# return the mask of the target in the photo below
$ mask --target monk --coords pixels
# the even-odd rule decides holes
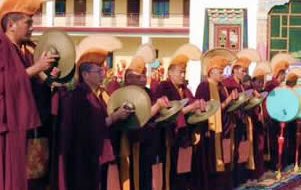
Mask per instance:
[[[32,1],[8,0],[2,2],[0,9],[0,14],[1,28],[0,35],[1,45],[0,61],[1,68],[0,86],[2,97],[0,103],[1,110],[0,123],[1,128],[0,139],[0,189],[10,190],[27,189],[26,160],[26,134],[27,130],[36,128],[41,125],[39,115],[34,98],[29,78],[37,75],[41,72],[50,68],[51,64],[54,60],[53,56],[43,53],[40,59],[34,64],[30,63],[30,66],[25,69],[25,65],[29,65],[28,61],[23,55],[21,49],[21,45],[30,38],[32,30],[32,16],[40,7],[42,1]]]
[[[289,63],[286,59],[286,57],[281,58],[282,54],[278,54],[273,57],[271,61],[272,71],[272,80],[268,81],[265,86],[265,91],[270,92],[281,85],[285,80],[285,73],[289,66]],[[269,129],[269,133],[270,155],[270,159],[267,164],[267,168],[272,170],[276,170],[277,169],[278,159],[278,137],[280,133],[280,126],[279,122],[276,121],[269,117],[266,110],[265,111],[265,118],[267,122]],[[285,158],[281,160],[285,161]],[[280,58],[276,58],[279,57],[280,55]]]
[[[3,24],[4,30],[8,36],[16,42],[16,46],[17,50],[22,58],[24,67],[26,68],[31,78],[31,82],[34,98],[36,102],[41,121],[41,125],[38,129],[30,130],[27,135],[29,148],[32,145],[33,139],[42,139],[47,143],[43,147],[43,152],[35,158],[32,158],[32,154],[30,150],[28,150],[28,169],[29,189],[46,189],[47,183],[48,185],[47,172],[49,171],[48,164],[49,158],[47,157],[45,162],[37,163],[39,159],[38,157],[48,155],[49,146],[46,146],[51,144],[48,138],[50,136],[52,127],[51,104],[51,87],[39,77],[39,70],[42,71],[46,70],[51,64],[50,60],[46,60],[45,64],[44,68],[35,71],[31,68],[38,66],[34,62],[32,53],[35,45],[31,42],[30,44],[30,37],[32,30],[32,20],[29,16],[24,22],[28,22],[28,30],[26,36],[18,37],[19,33],[23,32],[22,26],[14,25],[19,27],[15,28],[10,28],[12,21],[19,21],[19,23],[22,16],[20,13],[11,13],[4,17]],[[41,164],[42,166],[41,170],[37,172],[36,165]],[[55,58],[55,56],[49,55],[45,55],[51,58]]]
[[[285,136],[286,142],[285,140],[284,151],[285,155],[284,156],[284,160],[286,161],[285,165],[290,165],[295,164],[296,149],[299,145],[295,144],[297,143],[296,139],[297,140],[296,136],[297,132],[300,133],[300,132],[301,131],[297,131],[298,125],[300,125],[300,121],[293,121],[286,124],[288,125],[285,132],[286,135]],[[288,88],[292,88],[297,87],[297,83],[298,79],[299,78],[298,73],[294,72],[294,69],[292,69],[287,75],[285,83]],[[300,130],[300,126],[299,129]]]
[[[163,170],[155,176],[152,176],[157,173],[153,173],[153,166],[159,166],[160,162],[162,164],[163,154],[162,144],[164,144],[161,133],[162,129],[157,127],[154,119],[158,112],[163,108],[168,107],[168,99],[165,97],[158,98],[155,102],[153,96],[150,90],[146,87],[146,83],[147,83],[145,62],[142,56],[137,56],[133,58],[131,63],[125,72],[125,80],[124,82],[125,86],[132,85],[138,86],[142,88],[147,92],[150,97],[152,101],[151,114],[153,117],[144,127],[138,130],[128,132],[128,136],[131,143],[132,151],[131,159],[133,167],[133,176],[131,180],[131,189],[136,189],[150,190],[155,189],[153,182],[156,178],[163,175]],[[138,161],[134,159],[135,154],[139,154],[140,159]],[[139,175],[135,173],[138,172],[137,171],[136,167],[139,168]],[[135,165],[140,164],[137,166]]]
[[[269,132],[266,127],[264,119],[263,109],[263,105],[261,104],[262,105],[258,105],[251,109],[247,111],[247,113],[252,119],[254,127],[253,129],[253,133],[254,145],[253,144],[254,151],[254,155],[255,169],[250,171],[250,178],[255,179],[257,179],[261,177],[265,171],[264,160],[265,151],[264,149],[266,145],[265,144],[269,142],[267,140],[265,143],[265,137],[268,132]],[[263,92],[264,91],[265,79],[267,74],[269,74],[269,63],[257,63],[257,65],[254,70],[251,82],[252,89],[254,90],[253,95],[253,96],[257,97],[261,97],[259,93]],[[269,150],[267,150],[267,157],[269,153]]]
[[[278,71],[274,71],[273,74],[274,72],[272,79],[273,80],[268,81],[265,86],[265,90],[269,92],[270,92],[276,88],[276,87],[280,86],[281,83],[285,81],[285,72],[287,69],[288,68],[283,68],[285,69],[282,69]]]
[[[238,110],[233,113],[227,113],[228,120],[230,126],[231,126],[227,137],[231,137],[234,143],[233,162],[233,186],[236,187],[240,184],[245,182],[248,178],[248,174],[245,162],[247,160],[240,160],[241,155],[239,149],[243,142],[247,142],[248,138],[247,124],[247,119],[245,115],[241,110]],[[244,78],[248,72],[248,67],[252,60],[245,58],[241,58],[232,64],[232,74],[229,78],[224,79],[222,83],[225,88],[227,94],[235,93],[239,93],[245,90],[243,86],[242,82]],[[252,163],[253,167],[255,165]],[[242,148],[246,150],[246,148]],[[252,147],[252,145],[249,146]]]
[[[228,138],[226,138],[227,124],[224,119],[225,110],[233,100],[237,98],[238,94],[234,91],[227,97],[225,90],[222,85],[223,75],[223,71],[229,62],[226,57],[220,56],[213,56],[208,63],[206,73],[207,79],[201,82],[198,87],[196,93],[196,98],[201,99],[208,101],[212,99],[219,101],[221,103],[221,107],[214,116],[210,117],[208,121],[202,124],[201,125],[202,129],[206,127],[208,131],[208,135],[204,136],[204,143],[203,143],[206,148],[206,156],[207,158],[205,167],[207,168],[210,189],[219,190],[226,190],[234,188],[232,184],[231,168],[229,163],[223,155],[223,152],[228,152],[229,154],[230,149],[223,149],[222,143]]]
[[[104,50],[91,50],[87,49],[81,56],[77,64],[79,67],[79,81],[75,89],[71,94],[69,107],[64,120],[65,125],[68,125],[69,136],[64,148],[68,150],[66,157],[66,169],[67,189],[78,190],[88,189],[91,190],[96,190],[100,187],[106,189],[107,175],[107,163],[114,160],[114,155],[110,139],[109,126],[118,121],[127,118],[130,113],[129,111],[122,107],[109,116],[107,114],[106,109],[106,105],[100,93],[99,89],[105,76],[104,62],[109,51]]]
[[[204,110],[205,105],[204,101],[195,100],[191,92],[187,87],[185,81],[185,77],[186,65],[189,59],[185,54],[179,54],[171,62],[168,68],[168,78],[166,81],[162,81],[156,89],[155,95],[156,99],[165,96],[170,100],[181,100],[185,98],[189,98],[189,105],[183,108],[182,111],[178,117],[176,123],[168,124],[165,128],[166,152],[165,163],[165,184],[164,189],[180,190],[187,189],[199,189],[194,178],[200,178],[200,176],[194,175],[193,171],[195,163],[187,167],[186,166],[182,167],[184,161],[177,159],[188,155],[189,164],[194,160],[191,152],[193,144],[200,143],[199,134],[195,134],[195,131],[188,127],[185,121],[185,114],[201,109]],[[203,185],[207,187],[207,180],[205,180]],[[192,136],[196,136],[196,138],[192,138]],[[207,178],[205,177],[201,179]]]

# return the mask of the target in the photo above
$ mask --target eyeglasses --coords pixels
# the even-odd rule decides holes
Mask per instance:
[[[244,69],[240,70],[241,73],[247,73],[248,71]]]
[[[142,74],[138,74],[131,73],[127,74],[127,77],[135,78],[139,78],[143,76]]]
[[[223,72],[216,70],[212,70],[211,73],[215,75],[223,75]]]
[[[95,70],[89,70],[88,72],[102,73],[106,72],[105,71],[105,69],[97,69]]]

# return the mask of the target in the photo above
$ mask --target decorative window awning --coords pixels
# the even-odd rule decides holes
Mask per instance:
[[[209,21],[216,23],[226,23],[224,22],[231,24],[241,24],[244,18],[244,10],[242,9],[208,9],[208,15]]]

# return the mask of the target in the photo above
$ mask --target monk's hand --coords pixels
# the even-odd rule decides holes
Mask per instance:
[[[264,123],[264,117],[263,113],[259,113],[258,116],[258,121],[261,121],[259,122]]]
[[[193,139],[193,145],[196,145],[200,142],[201,138],[201,134],[196,132],[193,134],[192,141]]]
[[[261,96],[261,94],[256,90],[254,90],[253,93],[254,96],[258,98],[262,97]]]
[[[152,105],[151,110],[151,116],[155,116],[158,112],[165,108],[171,107],[170,106],[170,104],[168,98],[165,96],[162,97],[157,99],[155,104]]]
[[[112,113],[112,119],[113,123],[117,121],[127,119],[132,112],[132,111],[127,109],[122,106],[123,107],[121,107],[116,111]]]
[[[198,110],[200,110],[201,106],[201,102],[198,98],[198,100],[196,100],[191,104],[189,105],[190,109],[191,107],[190,112],[194,112]]]
[[[204,99],[200,99],[199,102],[199,110],[203,112],[208,111],[206,110],[207,104],[207,103]]]
[[[52,91],[54,88],[66,87],[67,88],[66,84],[64,84],[56,82],[52,82],[51,87]]]
[[[35,63],[34,65],[37,69],[39,73],[40,72],[48,70],[56,60],[59,56],[60,55],[49,53],[51,52],[43,52],[40,57]]]
[[[234,91],[233,89],[230,95],[230,96],[232,100],[237,100],[239,96],[239,94],[237,90],[238,89],[234,89]]]
[[[156,103],[159,108],[160,109],[169,107],[170,105],[168,98],[165,96],[162,97],[158,99],[157,99]]]

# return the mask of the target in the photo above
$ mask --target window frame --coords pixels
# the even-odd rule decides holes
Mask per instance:
[[[115,15],[115,0],[102,0],[102,6],[101,15],[104,17],[114,17]],[[105,3],[109,3],[111,4],[110,7],[111,5],[110,9],[110,13],[109,11],[107,12],[104,11]]]
[[[170,0],[152,0],[152,17],[155,18],[169,18],[170,16]],[[160,11],[157,10],[157,12],[156,12],[156,8],[160,7],[160,4],[164,4],[164,9],[161,14]]]

